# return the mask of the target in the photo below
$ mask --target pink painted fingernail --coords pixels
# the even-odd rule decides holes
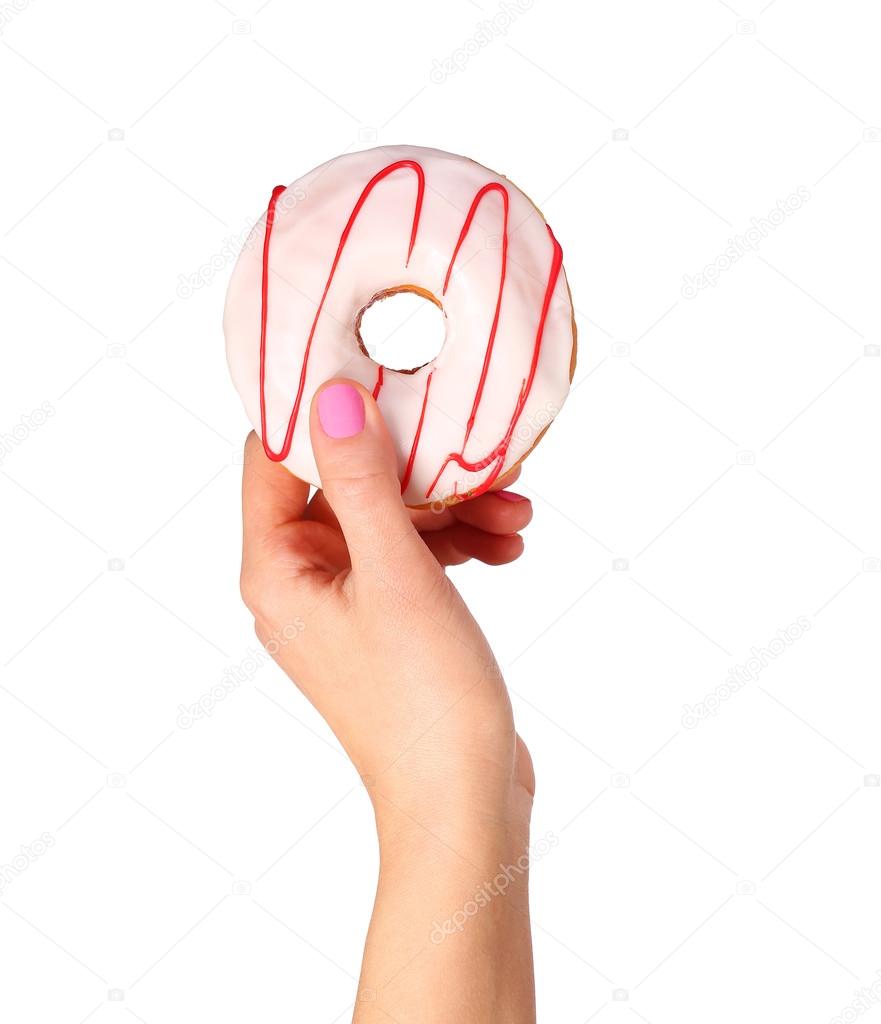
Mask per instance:
[[[496,496],[506,501],[514,503],[518,503],[529,500],[526,497],[511,491],[505,490],[496,491]]]
[[[350,438],[360,433],[365,423],[365,410],[363,400],[359,392],[349,384],[342,383],[331,385],[323,390],[318,396],[318,414],[320,423],[326,435],[335,439]]]

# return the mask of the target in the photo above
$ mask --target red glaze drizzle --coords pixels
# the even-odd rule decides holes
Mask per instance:
[[[461,451],[448,454],[424,497],[429,498],[448,465],[452,462],[471,474],[493,466],[486,478],[479,486],[460,496],[456,480],[452,492],[455,497],[476,497],[490,489],[502,470],[513,433],[531,390],[538,365],[547,317],[562,265],[562,250],[550,227],[546,225],[552,244],[552,258],[528,375],[524,379],[505,434],[496,446],[484,457],[475,461],[465,459],[464,450],[470,436],[482,398],[498,328],[507,267],[509,192],[500,182],[490,182],[482,187],[475,196],[462,227],[444,279],[442,294],[446,294],[460,249],[469,232],[480,204],[489,193],[496,192],[502,197],[504,215],[499,288],[481,373],[466,427]],[[364,188],[351,212],[338,244],[335,256],[306,343],[297,391],[282,448],[277,453],[270,449],[266,434],[265,376],[270,238],[274,224],[277,200],[287,187],[278,185],[273,191],[267,209],[262,264],[260,355],[260,399],[261,429],[264,451],[272,461],[281,462],[289,455],[303,394],[309,354],[319,319],[343,251],[357,217],[375,186],[390,174],[399,169],[412,169],[417,177],[417,194],[405,267],[409,262],[415,242],[424,195],[425,179],[423,168],[415,160],[400,160],[387,166],[375,174]],[[401,484],[401,494],[405,492],[410,482],[425,419],[433,369],[427,377],[420,414]],[[384,369],[380,364],[373,393],[374,400],[378,398],[384,379]]]
[[[277,186],[273,189],[269,202],[266,215],[266,223],[262,255],[261,308],[260,351],[260,399],[261,437],[264,449],[269,458],[276,460],[268,445],[266,425],[265,388],[266,344],[268,309],[268,271],[270,238],[275,219],[276,206],[279,197],[286,190],[286,186]]]
[[[482,483],[468,493],[468,497],[476,497],[486,492],[499,476],[504,463],[510,441],[532,387],[539,359],[545,326],[552,296],[554,292],[562,264],[562,250],[549,225],[546,225],[553,247],[551,266],[542,306],[528,377],[524,381],[507,430],[499,444],[484,458],[475,462],[468,462],[462,453],[450,453],[443,462],[437,475],[425,494],[426,499],[430,496],[447,466],[452,462],[469,472],[477,472],[494,463],[493,468]]]
[[[476,195],[466,217],[445,276],[442,295],[446,294],[455,262],[463,242],[469,231],[478,208],[485,196],[492,192],[498,192],[502,198],[504,215],[499,286],[495,310],[485,354],[484,362],[471,409],[462,446],[464,450],[472,430],[486,381],[500,316],[502,297],[505,283],[507,263],[509,194],[506,188],[499,183],[492,182],[482,187]]]
[[[427,377],[424,395],[419,419],[410,452],[404,475],[401,482],[401,493],[403,494],[409,483],[412,472],[421,435],[426,411],[429,390],[434,371],[432,370]]]
[[[350,215],[340,238],[337,249],[310,331],[305,348],[296,397],[288,423],[285,439],[281,449],[277,453],[270,449],[267,438],[265,390],[266,333],[268,303],[268,285],[270,237],[275,218],[275,210],[278,198],[285,190],[285,186],[278,186],[273,190],[267,211],[263,253],[260,363],[260,390],[261,432],[264,450],[268,458],[277,462],[283,461],[289,454],[304,389],[309,353],[319,319],[344,248],[357,218],[374,187],[388,175],[399,169],[412,169],[417,175],[417,194],[405,267],[409,262],[416,239],[425,186],[424,172],[420,164],[411,160],[400,160],[387,166],[375,174],[362,191]]]

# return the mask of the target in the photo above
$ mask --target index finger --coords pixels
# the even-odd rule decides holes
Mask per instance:
[[[297,521],[303,517],[309,497],[309,484],[296,477],[281,464],[271,461],[264,452],[262,443],[253,430],[247,437],[244,449],[244,462],[242,495],[244,561],[280,528]]]

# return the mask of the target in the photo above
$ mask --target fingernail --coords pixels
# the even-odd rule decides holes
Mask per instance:
[[[518,503],[529,500],[526,497],[511,491],[505,490],[496,491],[496,496],[506,501],[514,503]]]
[[[365,409],[361,394],[349,384],[341,383],[331,385],[323,390],[318,396],[318,417],[323,430],[327,436],[337,439],[352,437],[360,433],[365,423]]]

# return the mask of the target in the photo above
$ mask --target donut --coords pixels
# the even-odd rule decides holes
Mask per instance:
[[[321,483],[310,443],[308,413],[313,393],[328,379],[341,376],[360,382],[376,398],[396,447],[403,500],[410,507],[437,507],[484,493],[531,451],[566,399],[574,370],[576,341],[572,304],[558,241],[534,204],[511,181],[470,159],[427,147],[389,146],[338,156],[288,186],[274,188],[265,214],[250,233],[231,275],[223,316],[230,374],[268,457],[318,488]],[[370,359],[360,337],[363,311],[398,292],[414,292],[432,301],[444,312],[445,338],[439,354],[425,365],[406,371],[388,369]]]

